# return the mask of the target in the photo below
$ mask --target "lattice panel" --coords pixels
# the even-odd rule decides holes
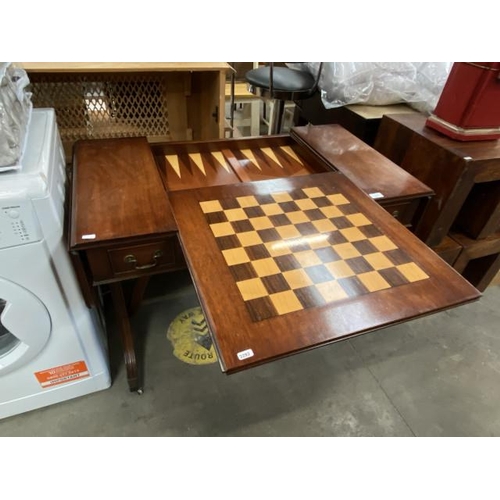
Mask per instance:
[[[165,76],[160,74],[116,74],[98,74],[30,75],[33,95],[32,99],[34,107],[50,107],[55,108],[62,141],[73,142],[80,139],[114,138],[140,136],[170,138],[167,109]]]

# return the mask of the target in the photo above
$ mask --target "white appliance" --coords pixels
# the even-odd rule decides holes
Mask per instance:
[[[53,109],[34,109],[32,114],[21,171],[0,173],[0,419],[110,387],[110,376],[102,326],[96,313],[86,307],[63,238],[63,229],[65,186],[65,160]]]

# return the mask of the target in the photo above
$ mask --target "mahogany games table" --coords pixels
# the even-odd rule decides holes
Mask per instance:
[[[95,288],[109,285],[121,340],[130,391],[142,391],[142,367],[136,356],[136,338],[130,323],[151,275],[189,267],[223,370],[228,373],[479,299],[480,293],[410,232],[433,193],[431,189],[337,125],[295,128],[290,135],[148,145],[145,137],[78,141],[74,149],[68,235],[69,248],[88,306],[99,303]],[[128,304],[122,282],[136,281]]]

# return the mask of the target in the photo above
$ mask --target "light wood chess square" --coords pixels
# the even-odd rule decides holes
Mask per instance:
[[[343,289],[339,283],[335,281],[326,282],[322,283],[316,285],[316,287],[326,302],[332,302],[343,299],[348,297],[348,295]]]
[[[394,267],[394,264],[382,253],[371,253],[373,254],[364,255],[365,260],[376,270],[386,269],[387,268]]]
[[[246,214],[243,209],[239,208],[240,209],[228,209],[224,212],[229,222],[230,221],[235,221],[244,220],[248,218]]]
[[[312,285],[314,284],[306,272],[302,269],[293,269],[295,270],[287,271],[283,272],[283,276],[291,288],[294,289],[300,288]]]
[[[295,211],[297,212],[290,212],[286,213],[287,218],[289,219],[291,223],[296,224],[302,223],[310,221],[306,214],[304,212],[300,211]]]
[[[260,278],[248,279],[250,280],[241,281],[236,283],[238,287],[244,301],[248,301],[269,295],[265,287]]]
[[[269,242],[265,243],[265,246],[272,257],[282,256],[284,255],[288,255],[292,253],[290,246],[280,240],[275,242]]]
[[[374,272],[370,272],[359,274],[357,277],[370,292],[378,291],[384,289],[390,288],[390,284],[376,271],[372,271]]]
[[[412,262],[413,263],[409,263],[397,266],[396,267],[403,276],[410,282],[414,282],[430,278],[419,266]]]
[[[252,261],[252,265],[256,273],[260,277],[268,276],[281,273],[280,269],[276,263],[273,258],[268,258],[264,259],[260,259],[255,261]]]
[[[332,245],[332,247],[339,256],[343,259],[347,259],[361,256],[361,253],[350,243],[342,243],[340,244]]]
[[[341,260],[332,262],[326,263],[325,262],[325,266],[335,279],[339,279],[353,276],[356,274],[345,261]]]
[[[210,228],[215,237],[221,237],[231,235],[235,233],[231,223],[227,222],[224,222],[220,223],[215,223],[210,225]]]
[[[397,249],[397,246],[386,236],[376,236],[378,237],[370,238],[369,240],[378,250],[382,252],[390,250]]]
[[[315,227],[320,233],[331,232],[337,230],[337,228],[330,220],[326,219],[319,219],[321,220],[317,220],[311,221],[312,223]]]
[[[258,217],[250,218],[249,220],[251,224],[254,228],[256,230],[260,230],[274,228],[274,225],[270,219],[266,216],[260,216],[262,217]]]
[[[347,215],[346,217],[354,226],[358,227],[372,224],[370,220],[364,215],[360,213],[355,214]]]
[[[273,294],[269,296],[269,297],[279,315],[284,314],[304,309],[302,305],[293,291],[290,290],[282,292]]]
[[[325,195],[324,194],[320,189],[316,187],[311,187],[313,188],[303,188],[302,191],[310,198],[322,197]]]
[[[242,197],[237,197],[236,199],[238,202],[241,208],[245,208],[259,206],[258,202],[254,196],[244,196]]]
[[[353,242],[362,240],[366,239],[366,237],[358,228],[354,227],[352,228],[341,229],[340,232],[349,242]]]
[[[323,206],[325,207],[320,207],[319,209],[327,218],[344,217],[344,215],[337,207],[333,206]]]
[[[350,203],[344,195],[340,194],[336,194],[332,195],[328,195],[327,198],[330,200],[333,205],[338,205],[336,206],[348,204]]]
[[[288,202],[293,200],[289,193],[285,192],[281,193],[271,193],[272,198],[278,203]]]
[[[238,233],[236,235],[242,246],[246,247],[247,246],[257,245],[262,243],[262,241],[259,235],[256,231],[246,231],[248,232]]]
[[[313,249],[317,249],[321,248],[330,247],[331,245],[329,241],[328,240],[328,233],[322,233],[324,234],[319,234],[314,236],[313,238],[309,238],[308,242],[309,246]]]
[[[251,262],[244,248],[235,248],[233,249],[223,250],[222,253],[228,265],[231,266],[248,262]]]
[[[316,209],[317,205],[310,199],[297,199],[299,200],[294,200],[295,204],[302,210],[309,210]]]
[[[204,214],[211,213],[221,211],[223,210],[222,206],[218,200],[214,200],[210,201],[204,201],[199,203],[202,210]]]
[[[276,230],[280,235],[283,239],[299,238],[302,235],[300,233],[294,225],[284,225],[286,226],[282,226],[276,227]]]
[[[317,265],[321,265],[322,263],[321,259],[317,256],[315,252],[311,250],[302,251],[293,254],[302,267],[304,268]]]
[[[267,216],[274,215],[279,215],[284,213],[284,212],[280,206],[276,203],[270,203],[272,204],[267,204],[260,206],[263,211]]]

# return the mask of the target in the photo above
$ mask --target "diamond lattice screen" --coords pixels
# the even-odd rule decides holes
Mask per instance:
[[[139,136],[160,137],[166,140],[170,139],[166,98],[165,77],[160,74],[145,74],[115,75],[111,74],[85,75],[30,75],[33,107],[50,107],[55,108],[62,141],[73,142],[80,139],[91,139]]]

